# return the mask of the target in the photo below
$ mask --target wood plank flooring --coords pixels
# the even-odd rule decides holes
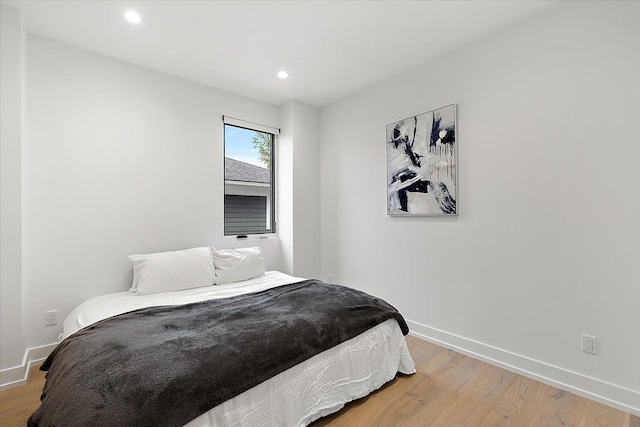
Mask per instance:
[[[400,376],[371,395],[353,402],[337,413],[317,421],[312,427],[365,427],[373,426],[390,427],[394,426],[471,427],[482,426],[552,427],[561,426],[592,427],[610,426],[615,427],[640,427],[640,418],[607,406],[471,358],[411,336],[406,336],[407,342],[417,368],[416,374],[409,376]],[[0,392],[0,427],[25,426],[29,416],[38,406],[45,373],[32,366],[28,384]]]
[[[468,357],[412,336],[406,336],[407,342],[418,372],[411,376],[398,376],[395,380],[368,396],[351,403],[337,413],[317,421],[312,427],[339,427],[370,426],[389,427],[396,426],[467,427],[504,426],[527,427],[547,427],[564,426],[587,427],[595,426],[640,427],[640,418],[630,414]]]
[[[40,401],[40,395],[44,384],[46,372],[39,371],[39,364],[30,368],[28,384],[1,391],[0,392],[0,427],[9,427],[18,426],[23,427],[27,425],[27,420],[32,413],[39,407]]]

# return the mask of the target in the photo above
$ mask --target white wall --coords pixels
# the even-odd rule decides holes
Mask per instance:
[[[22,219],[23,203],[22,179],[23,101],[23,49],[24,33],[20,10],[0,4],[0,93],[2,93],[0,109],[0,231],[0,329],[0,370],[20,364],[23,356],[23,343],[21,322],[22,316],[22,301],[23,265],[22,261],[23,241],[23,223]]]
[[[640,167],[640,132],[636,122],[640,116],[640,2],[564,2],[547,11],[322,110],[322,274],[386,298],[411,320],[414,331],[546,380],[571,386],[573,390],[640,412],[640,343],[637,339],[640,325]],[[453,103],[458,104],[459,184],[459,218],[399,218],[386,216],[385,123]],[[597,335],[600,354],[594,357],[580,351],[580,333]]]
[[[294,237],[293,204],[288,201],[293,200],[294,188],[293,189],[294,178],[294,165],[293,161],[294,151],[294,137],[293,133],[294,125],[293,102],[289,102],[281,107],[281,131],[278,137],[278,142],[275,153],[276,159],[276,191],[277,221],[276,228],[281,243],[282,253],[282,271],[293,276],[294,264]]]
[[[281,268],[280,242],[276,239],[235,243],[223,238],[223,114],[279,128],[280,108],[209,87],[176,78],[29,34],[27,46],[28,72],[28,211],[28,278],[25,288],[25,334],[27,348],[55,342],[61,326],[44,327],[44,311],[57,309],[60,322],[80,302],[92,296],[127,289],[132,277],[127,255],[185,248],[212,244],[218,247],[260,245],[264,250],[267,269]]]
[[[320,162],[320,109],[295,101],[290,101],[282,107],[281,118],[282,128],[276,153],[279,162],[277,167],[278,205],[278,232],[282,241],[283,261],[286,272],[299,277],[316,278],[320,277]]]

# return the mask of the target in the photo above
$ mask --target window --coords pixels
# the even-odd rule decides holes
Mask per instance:
[[[274,160],[274,140],[278,130],[230,118],[226,115],[224,119],[224,232],[225,236],[234,235],[243,235],[275,233]]]

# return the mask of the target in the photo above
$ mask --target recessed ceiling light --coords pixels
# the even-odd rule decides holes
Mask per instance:
[[[279,71],[277,75],[280,79],[284,79],[288,78],[289,74],[286,71],[282,70],[283,71]]]
[[[141,23],[141,19],[140,15],[136,12],[131,10],[128,10],[124,15],[127,20],[132,23],[137,24]]]

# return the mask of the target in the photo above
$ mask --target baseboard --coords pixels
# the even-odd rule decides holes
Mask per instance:
[[[576,394],[605,404],[635,415],[640,417],[640,392],[586,376],[575,372],[539,361],[511,352],[415,322],[407,319],[410,330],[410,334],[491,364]],[[59,343],[53,343],[47,345],[26,349],[21,365],[0,371],[0,391],[27,383],[30,368],[33,364],[42,362]]]
[[[23,360],[21,365],[0,371],[0,391],[27,383],[29,370],[32,365],[43,361],[59,343],[50,344],[27,349],[24,355]]]
[[[410,330],[410,334],[469,356],[536,380],[624,411],[640,417],[640,392],[586,376],[578,373],[485,344],[412,321],[407,320]]]

